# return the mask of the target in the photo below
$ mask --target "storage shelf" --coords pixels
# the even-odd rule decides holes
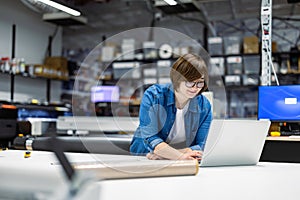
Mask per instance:
[[[227,57],[242,56],[258,56],[259,54],[259,56],[262,54],[258,53],[250,53],[246,54],[248,53],[244,53],[242,54],[225,54],[215,55],[211,55],[209,56],[213,58],[216,57]]]
[[[40,79],[47,80],[47,79],[59,81],[66,81],[70,79],[63,79],[53,78],[40,76],[34,75],[36,76],[32,76],[25,74],[26,75],[18,74],[14,74],[6,72],[0,72],[0,74],[11,76],[12,75],[16,77],[21,77],[33,79]]]

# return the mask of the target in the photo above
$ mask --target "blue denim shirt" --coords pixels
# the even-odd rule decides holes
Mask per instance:
[[[161,85],[157,84],[148,88],[144,93],[140,107],[140,111],[139,115],[140,123],[135,133],[131,142],[130,151],[132,154],[139,155],[143,155],[153,151],[156,145],[162,142],[166,142],[171,129],[175,121],[176,111],[174,90],[172,84],[167,84]],[[186,147],[189,147],[193,150],[203,150],[212,118],[211,106],[207,98],[202,95],[198,95],[191,99],[189,105],[188,109],[184,117],[186,136]]]

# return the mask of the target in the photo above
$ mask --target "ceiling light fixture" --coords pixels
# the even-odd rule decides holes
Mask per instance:
[[[38,1],[48,5],[57,9],[65,12],[71,15],[76,16],[80,16],[81,14],[80,12],[65,6],[50,0],[36,0]]]
[[[177,2],[174,0],[164,0],[165,2],[172,6],[175,5],[177,5]]]

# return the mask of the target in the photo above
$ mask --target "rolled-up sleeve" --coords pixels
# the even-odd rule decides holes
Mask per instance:
[[[149,152],[153,152],[154,148],[160,143],[164,140],[160,137],[159,136],[158,132],[159,133],[162,127],[161,125],[165,122],[167,117],[165,109],[162,105],[159,104],[158,100],[151,92],[147,91],[146,91],[142,99],[142,102],[140,108],[140,120],[138,136],[137,134],[136,137],[142,138],[144,142],[145,146]]]
[[[145,139],[144,141],[148,148],[146,148],[150,151],[148,152],[153,152],[156,146],[161,143],[164,142],[158,135],[154,135],[150,137]]]
[[[204,150],[199,146],[201,145],[194,145],[189,147],[189,148],[193,150],[202,151]]]

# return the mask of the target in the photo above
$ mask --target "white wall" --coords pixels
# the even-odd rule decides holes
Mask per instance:
[[[26,6],[19,0],[0,0],[0,57],[11,57],[12,47],[12,27],[14,23],[16,26],[16,34],[15,57],[18,58],[24,58],[27,64],[42,64],[46,55],[48,44],[48,37],[53,34],[56,28],[54,24],[43,22],[41,13],[37,13]],[[35,79],[20,77],[15,77],[15,96],[17,97],[25,93],[29,98],[46,99],[46,80],[42,79]],[[0,79],[0,99],[8,100],[5,98],[10,96],[10,75],[1,74]],[[62,49],[62,28],[59,27],[56,35],[53,39],[52,48],[52,56],[60,56]],[[51,101],[59,101],[61,92],[61,81],[52,81],[51,94]],[[21,99],[16,99],[14,100],[18,101]]]

